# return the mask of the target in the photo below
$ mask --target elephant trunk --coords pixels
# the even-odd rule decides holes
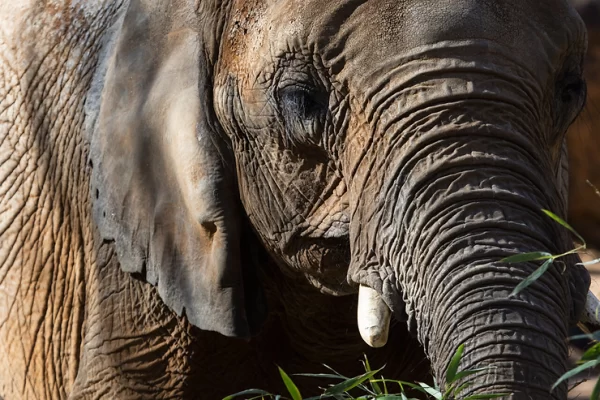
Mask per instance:
[[[539,262],[508,264],[500,260],[510,255],[536,251],[558,254],[572,247],[567,231],[542,213],[541,208],[564,214],[565,203],[559,179],[559,162],[552,159],[552,152],[540,150],[543,133],[530,128],[514,115],[527,115],[513,103],[464,100],[420,114],[409,122],[401,118],[390,124],[378,143],[373,143],[372,158],[366,152],[353,180],[354,205],[351,232],[352,262],[348,279],[375,290],[398,318],[407,320],[411,330],[417,334],[430,359],[438,382],[446,382],[446,372],[452,356],[462,343],[466,347],[459,369],[487,368],[468,379],[472,384],[458,398],[473,394],[512,393],[512,399],[565,399],[567,385],[562,385],[550,394],[550,387],[566,370],[568,325],[574,314],[569,275],[576,260],[567,258],[553,264],[539,280],[516,296],[510,296],[513,289],[539,266]],[[403,124],[411,128],[394,128],[394,124]]]

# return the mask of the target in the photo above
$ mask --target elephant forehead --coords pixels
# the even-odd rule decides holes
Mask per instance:
[[[557,65],[568,48],[583,51],[585,39],[585,26],[567,0],[508,0],[500,2],[493,0],[336,0],[331,1],[295,0],[282,1],[266,0],[235,0],[232,10],[232,17],[226,29],[226,44],[224,54],[228,62],[254,74],[283,53],[297,51],[317,53],[335,70],[340,70],[340,63],[344,65],[358,64],[363,69],[387,61],[393,56],[410,53],[413,49],[446,41],[460,41],[485,40],[503,47],[517,58],[529,57],[532,70]],[[353,74],[362,72],[350,67],[348,73]],[[365,75],[374,72],[364,70]]]

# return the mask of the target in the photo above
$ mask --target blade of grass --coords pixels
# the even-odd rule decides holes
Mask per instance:
[[[437,400],[443,400],[443,398],[442,393],[438,390],[424,383],[420,382],[417,383],[423,388],[423,389],[426,393],[433,397]]]
[[[585,352],[580,359],[580,362],[584,362],[599,359],[600,357],[600,343],[596,343],[588,349]]]
[[[236,398],[237,397],[245,395],[255,395],[273,397],[273,395],[263,390],[257,389],[248,389],[228,396],[222,399],[225,400],[232,400]]]
[[[586,339],[597,342],[600,341],[600,331],[595,331],[595,332],[588,334],[577,335],[569,337],[569,340],[573,341],[574,340],[579,340]]]
[[[309,373],[297,373],[292,375],[296,376],[309,377],[315,378],[326,379],[337,379],[341,380],[346,379],[345,377],[337,375],[329,374],[323,374],[317,373],[313,374]]]
[[[532,252],[528,253],[522,253],[507,257],[499,261],[506,263],[516,263],[534,261],[546,260],[554,258],[554,256],[547,252]]]
[[[600,398],[600,379],[598,379],[594,387],[589,400],[599,400]]]
[[[416,384],[404,381],[388,379],[383,379],[383,378],[380,380],[376,380],[376,382],[389,382],[398,384],[400,386],[400,390],[403,392],[405,391],[404,386],[407,386],[414,390],[418,391],[422,393],[427,394],[424,389],[420,386]]]
[[[387,385],[385,379],[384,379],[382,383],[384,389],[383,389],[385,394],[386,394],[390,393],[388,391]],[[383,376],[382,377],[383,379]]]
[[[459,372],[457,373],[455,377],[455,381],[459,381],[467,377],[475,374],[482,371],[489,369],[490,368],[485,367],[483,368],[476,368]]]
[[[448,384],[454,383],[458,369],[465,346],[463,343],[457,349],[450,362],[447,369],[446,376],[446,380]]]
[[[520,282],[510,295],[510,297],[515,296],[539,279],[548,269],[553,263],[554,259],[547,259],[543,264],[524,280]]]
[[[293,400],[302,400],[302,397],[298,388],[287,374],[282,368],[278,366],[279,372],[284,383]]]
[[[564,381],[576,375],[581,372],[591,368],[593,368],[600,364],[600,360],[596,359],[597,360],[592,360],[585,363],[567,372],[558,379],[553,385],[551,390],[553,390]]]
[[[377,383],[373,379],[369,379],[369,382],[373,390],[373,391],[376,395],[380,395],[384,393],[382,391],[381,389]],[[367,372],[371,372],[372,370],[367,357],[365,353],[364,358],[364,363],[365,371]]]
[[[567,229],[572,233],[580,240],[584,247],[586,246],[586,243],[582,236],[572,227],[565,221],[561,218],[552,212],[548,210],[544,209],[541,210],[548,216],[561,225]]]
[[[575,265],[580,266],[586,266],[593,265],[599,263],[600,263],[600,258],[598,258],[590,261],[578,263]]]
[[[326,364],[322,364],[323,366],[331,371],[336,375],[344,379],[349,379],[348,377],[343,375],[339,373],[331,367]]]
[[[341,394],[348,391],[364,382],[365,381],[371,378],[376,374],[379,373],[381,369],[367,372],[359,376],[352,378],[346,380],[329,388],[325,392],[325,394]]]
[[[460,393],[469,387],[472,386],[473,382],[467,382],[459,386],[455,389],[451,390],[446,396],[448,399],[451,394],[455,396],[454,397],[458,396]]]

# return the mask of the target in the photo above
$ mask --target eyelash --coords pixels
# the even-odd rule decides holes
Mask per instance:
[[[303,85],[290,85],[279,90],[277,96],[279,111],[284,123],[284,145],[292,147],[296,147],[304,145],[317,145],[320,141],[320,137],[327,111],[327,105],[325,101],[319,101],[320,94],[314,90]]]

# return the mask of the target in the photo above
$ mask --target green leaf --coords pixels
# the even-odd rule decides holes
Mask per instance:
[[[459,381],[467,377],[475,374],[482,371],[489,369],[488,367],[483,367],[485,368],[476,368],[468,370],[462,371],[456,374],[455,379],[455,381]]]
[[[329,388],[325,392],[325,394],[341,394],[346,392],[359,385],[368,379],[372,378],[376,374],[381,370],[379,369],[373,371],[367,372],[359,376],[352,378],[346,380]]]
[[[282,368],[278,366],[279,372],[284,383],[293,400],[302,400],[302,397],[297,387],[293,382],[289,376],[285,372]]]
[[[460,382],[463,379],[467,377],[475,374],[482,371],[489,369],[489,367],[485,367],[483,368],[478,368],[462,371],[456,374],[455,378],[454,383]],[[456,388],[452,385],[447,389],[444,395],[444,399],[449,398],[451,395],[455,397],[461,392],[472,384],[471,382],[467,382]]]
[[[402,392],[404,392],[404,386],[407,386],[422,393],[426,393],[424,389],[420,386],[416,384],[404,381],[388,379],[382,379],[374,380],[377,382],[381,382],[383,383],[388,382],[395,383],[399,385]]]
[[[507,257],[499,261],[505,263],[515,263],[535,261],[552,259],[554,256],[547,252],[532,252],[528,253],[522,253]]]
[[[501,393],[497,394],[485,394],[473,395],[466,398],[463,400],[478,400],[493,399],[503,397],[510,395],[510,393]]]
[[[550,211],[545,209],[541,209],[545,214],[564,227],[574,234],[581,242],[585,247],[586,243],[582,236],[571,227],[568,223],[558,216]]]
[[[461,344],[457,349],[450,362],[448,366],[446,374],[446,379],[448,385],[454,382],[463,353],[465,348],[465,344]]]
[[[510,297],[516,296],[518,294],[537,280],[544,274],[553,263],[554,259],[548,259],[537,269],[534,272],[521,282],[520,282],[510,295]]]
[[[600,343],[596,343],[588,349],[585,352],[580,359],[580,361],[589,361],[598,359],[600,356]]]
[[[370,378],[369,382],[375,394],[379,395],[383,394],[383,392],[375,380],[371,379]],[[372,371],[367,357],[365,353],[364,358],[364,365],[366,372],[370,372]]]
[[[596,359],[597,360],[592,360],[585,363],[567,372],[563,375],[557,380],[552,387],[553,391],[559,384],[568,379],[587,369],[593,368],[600,364],[600,360]]]
[[[442,393],[438,390],[424,383],[420,382],[417,383],[423,388],[423,389],[426,393],[433,397],[437,400],[443,400],[443,398]]]
[[[576,340],[587,339],[593,341],[600,342],[600,331],[596,331],[590,334],[585,334],[577,335],[569,337],[569,340],[574,341],[572,340]]]
[[[600,258],[598,258],[590,261],[578,263],[575,265],[580,266],[586,266],[593,265],[599,263],[600,263]]]
[[[317,373],[313,374],[309,373],[297,373],[292,375],[296,376],[309,377],[315,378],[326,379],[337,379],[342,380],[347,378],[342,376],[331,374],[323,374]]]
[[[385,394],[386,394],[390,393],[388,391],[387,385],[385,380],[384,378],[382,382],[383,386],[383,390]]]
[[[331,395],[327,395],[323,394],[321,395],[308,398],[303,399],[306,400],[320,400],[332,398],[335,398],[335,396]]]
[[[599,400],[600,398],[600,379],[598,379],[590,396],[590,399],[588,400]]]
[[[322,364],[323,366],[333,372],[335,375],[344,379],[349,379],[348,377],[341,374],[335,370],[331,367],[326,364]]]
[[[239,396],[248,395],[258,395],[272,397],[274,396],[268,392],[262,390],[256,389],[248,389],[226,397],[222,399],[225,400],[232,400]]]
[[[459,395],[463,391],[469,387],[472,386],[473,382],[467,382],[459,386],[455,389],[450,390],[448,394],[447,392],[447,397],[451,394],[455,396],[455,397]]]

